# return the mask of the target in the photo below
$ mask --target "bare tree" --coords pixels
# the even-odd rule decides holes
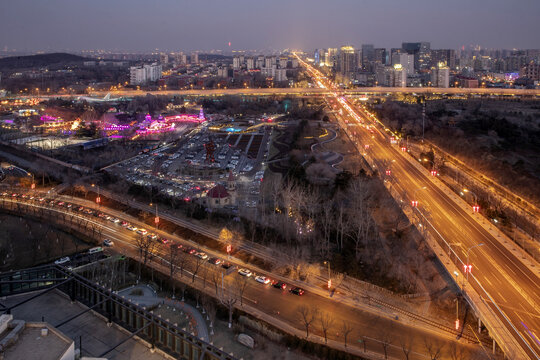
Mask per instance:
[[[140,261],[146,266],[148,261],[153,255],[156,243],[156,242],[145,236],[141,235],[135,238],[135,244],[139,252]],[[141,267],[139,262],[139,279],[141,275]]]
[[[243,277],[237,276],[234,279],[234,284],[239,296],[241,306],[243,306],[243,296],[248,284],[247,279],[247,277],[241,276]]]
[[[384,355],[385,359],[388,359],[388,350],[392,342],[391,330],[389,329],[384,329],[381,333],[379,337],[381,344],[383,347]]]
[[[301,305],[297,307],[297,312],[304,327],[306,331],[306,340],[309,336],[309,331],[310,327],[316,318],[318,313],[318,310],[314,308],[308,306],[304,304]]]
[[[230,329],[232,326],[232,320],[234,309],[234,307],[237,301],[236,293],[235,291],[231,291],[231,289],[227,289],[226,293],[222,293],[220,297],[220,302],[227,308],[229,313],[228,328]]]
[[[439,359],[442,354],[442,349],[445,345],[438,342],[438,341],[425,338],[424,340],[424,344],[427,352],[430,358],[430,360],[435,360]]]
[[[404,354],[405,358],[405,360],[409,360],[409,358],[412,348],[412,343],[413,343],[412,339],[412,335],[409,335],[409,334],[404,337],[402,337],[400,338],[401,348]]]
[[[452,342],[450,346],[450,354],[449,352],[450,358],[452,360],[464,360],[466,359],[466,355],[465,352],[462,347],[458,346],[456,342]]]
[[[178,269],[177,263],[179,255],[180,255],[181,251],[175,243],[171,242],[168,247],[167,258],[167,260],[169,264],[169,280],[173,287],[172,293],[174,298],[175,290],[175,284],[174,277]]]
[[[343,320],[341,328],[341,333],[344,339],[344,344],[346,349],[347,347],[347,340],[349,335],[353,330],[352,326],[351,325],[347,320]]]
[[[323,334],[325,340],[325,344],[327,344],[327,338],[328,332],[332,327],[334,323],[334,319],[331,314],[330,314],[326,312],[321,312],[319,316],[319,322],[321,326]]]
[[[203,264],[204,260],[198,256],[195,256],[195,261],[193,265],[192,274],[192,283],[196,282],[195,281],[196,276],[200,269]]]

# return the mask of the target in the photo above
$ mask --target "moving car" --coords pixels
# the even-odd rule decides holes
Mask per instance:
[[[114,242],[113,241],[109,239],[105,239],[103,242],[103,245],[109,247],[113,246],[114,244]]]
[[[248,277],[252,276],[252,272],[250,270],[243,268],[238,271],[238,272],[240,275]]]
[[[211,264],[218,265],[222,263],[222,260],[218,258],[214,257],[212,258],[210,258],[209,261]]]
[[[264,276],[256,276],[255,279],[258,282],[264,284],[268,284],[270,283],[270,279]]]
[[[301,288],[297,287],[296,287],[292,289],[291,288],[290,292],[296,295],[300,296],[304,295],[305,292],[306,291]]]
[[[272,286],[279,289],[284,289],[282,290],[286,289],[287,286],[286,283],[279,281],[273,281],[272,284]]]
[[[70,260],[70,258],[68,257],[63,257],[59,259],[54,262],[57,265],[61,265],[69,262]]]
[[[206,253],[202,252],[197,252],[199,253],[194,254],[201,259],[203,259],[203,260],[208,258],[208,255]]]
[[[145,235],[149,232],[146,229],[142,228],[140,230],[139,228],[136,232],[141,235]]]

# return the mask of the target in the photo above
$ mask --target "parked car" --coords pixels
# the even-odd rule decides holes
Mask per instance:
[[[109,247],[113,246],[114,244],[114,242],[113,241],[109,239],[105,239],[103,242],[103,245]]]
[[[214,257],[212,258],[210,258],[209,261],[211,264],[218,265],[222,263],[222,260],[218,258]]]
[[[200,252],[196,253],[196,256],[199,257],[199,258],[204,260],[208,258],[208,255],[206,253],[202,252]]]
[[[287,286],[286,283],[279,281],[273,281],[272,284],[272,286],[279,289],[284,289],[282,290],[286,289]]]

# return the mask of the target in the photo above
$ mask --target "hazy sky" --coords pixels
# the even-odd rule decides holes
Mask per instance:
[[[320,47],[335,47],[345,44],[359,45],[363,43],[373,43],[378,47],[399,47],[402,41],[430,41],[433,48],[456,48],[473,44],[489,48],[540,48],[540,0],[275,0],[0,0],[0,49],[35,50],[70,50],[95,49],[144,51],[153,49],[178,50],[194,50],[227,49],[229,40],[232,44],[231,49],[270,49],[299,48],[310,50]]]

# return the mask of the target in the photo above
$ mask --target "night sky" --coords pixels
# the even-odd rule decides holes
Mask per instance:
[[[192,50],[229,49],[228,42],[232,43],[231,50],[292,48],[310,50],[320,47],[338,47],[345,44],[357,46],[367,42],[379,47],[400,47],[401,42],[430,41],[433,48],[458,48],[464,45],[479,45],[486,48],[540,48],[540,0],[325,0],[227,0],[2,0],[0,6],[0,50],[15,49],[22,51],[42,50],[46,51],[96,49],[133,51],[166,50]]]

